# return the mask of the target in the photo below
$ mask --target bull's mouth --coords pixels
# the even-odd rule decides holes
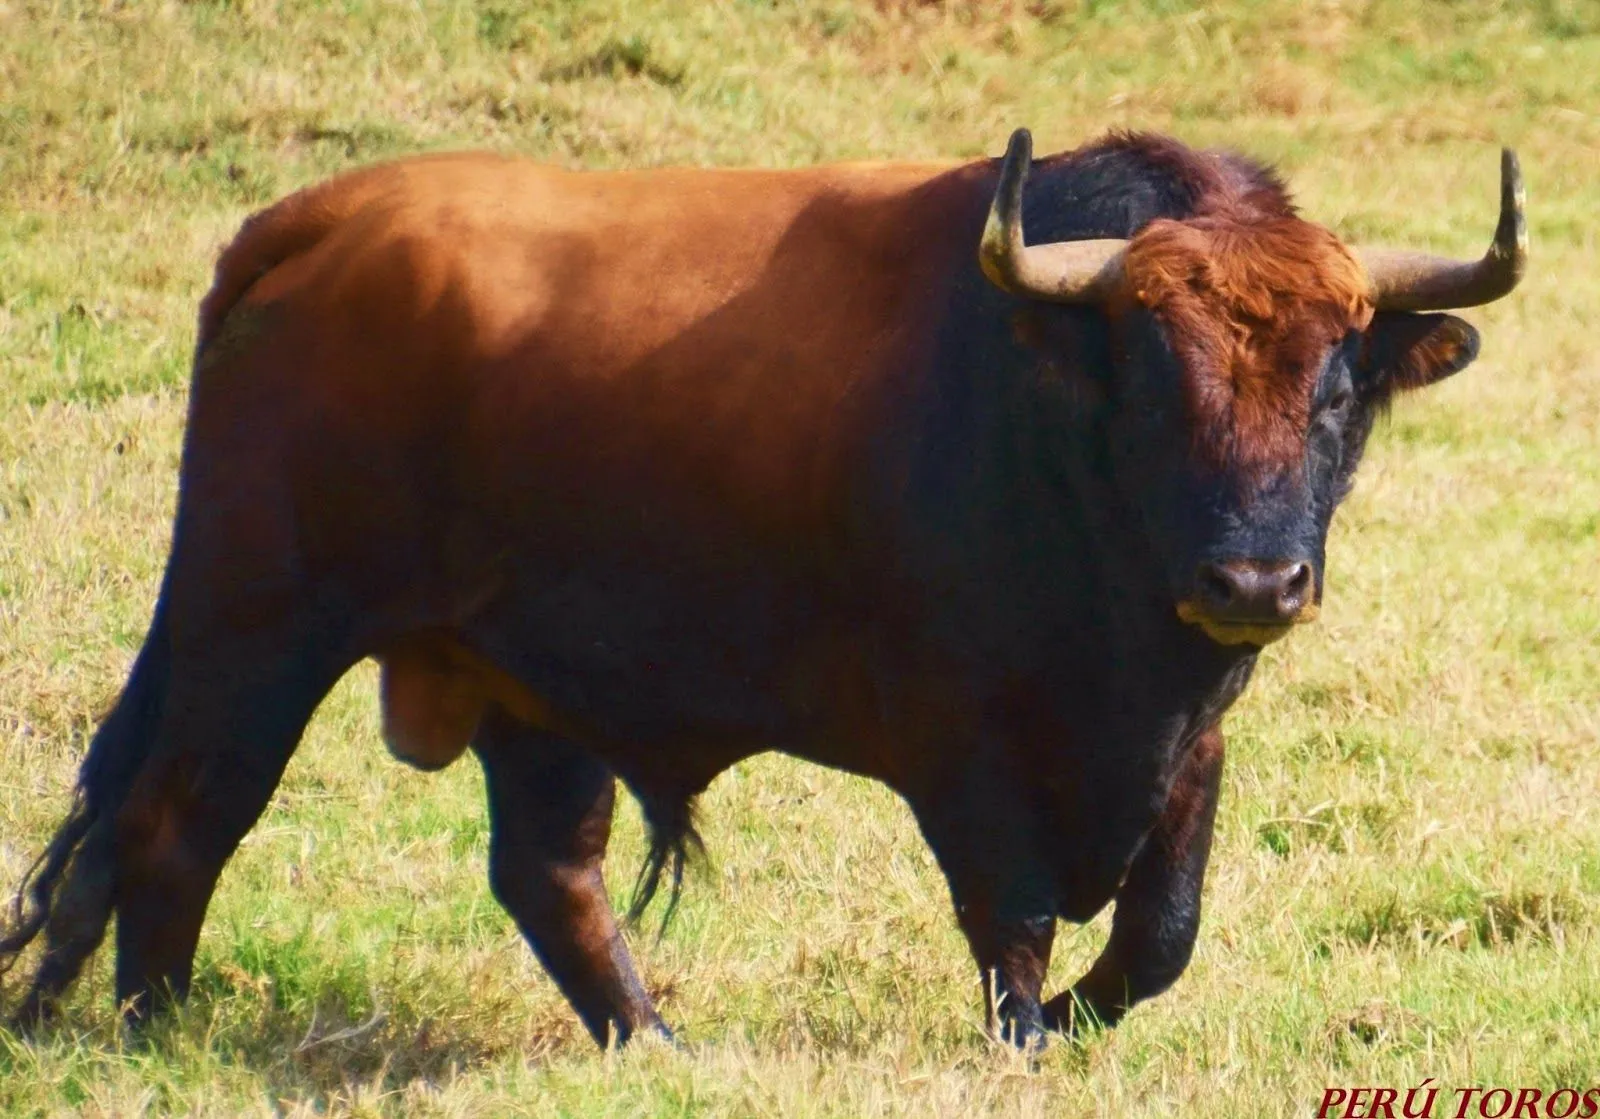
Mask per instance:
[[[1308,603],[1293,618],[1280,622],[1240,621],[1217,618],[1207,613],[1196,602],[1185,600],[1178,603],[1177,612],[1180,619],[1201,629],[1209,638],[1221,645],[1252,645],[1264,647],[1286,636],[1297,627],[1315,622],[1321,609],[1314,603]]]

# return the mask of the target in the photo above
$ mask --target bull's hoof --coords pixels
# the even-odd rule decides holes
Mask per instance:
[[[685,1044],[679,1040],[672,1029],[659,1019],[631,1031],[619,1031],[613,1035],[615,1047],[619,1049],[647,1048],[660,1046],[681,1052],[687,1050]]]
[[[64,969],[47,957],[36,973],[25,997],[14,1013],[4,1021],[5,1027],[18,1036],[26,1038],[33,1036],[57,1023],[61,1017],[61,996],[75,974],[76,968]]]
[[[1036,1004],[1029,1013],[1002,1014],[996,1028],[990,1034],[996,1042],[1010,1047],[1027,1056],[1038,1056],[1048,1045],[1048,1029],[1040,1008]]]
[[[39,1031],[48,1027],[58,1018],[59,1012],[56,1000],[42,996],[36,991],[31,990],[17,1011],[6,1019],[4,1025],[6,1030],[21,1038],[27,1039],[36,1036]]]
[[[1074,1040],[1084,1038],[1115,1026],[1126,1012],[1126,1007],[1101,1002],[1075,987],[1056,996],[1042,1006],[1042,1016],[1045,1029]]]

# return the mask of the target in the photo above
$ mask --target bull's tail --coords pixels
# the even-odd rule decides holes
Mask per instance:
[[[113,905],[113,820],[152,748],[167,688],[171,657],[163,594],[157,605],[150,631],[120,698],[96,732],[80,770],[72,809],[22,881],[0,936],[0,978],[9,972],[43,931],[46,943],[28,994],[15,1018],[24,1027],[39,1020],[101,942]]]

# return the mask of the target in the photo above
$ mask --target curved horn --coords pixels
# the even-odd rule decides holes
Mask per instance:
[[[1026,247],[1022,225],[1022,195],[1032,156],[1031,134],[1023,127],[1013,132],[1002,164],[998,184],[979,247],[979,262],[986,276],[1000,289],[1015,294],[1058,303],[1103,303],[1122,282],[1122,254],[1127,242],[1121,239],[1067,241]]]
[[[1405,251],[1357,249],[1356,254],[1368,272],[1373,300],[1378,310],[1427,311],[1479,306],[1507,296],[1517,285],[1527,269],[1528,237],[1524,213],[1525,195],[1517,156],[1510,148],[1502,149],[1500,217],[1492,245],[1480,261],[1462,261]]]

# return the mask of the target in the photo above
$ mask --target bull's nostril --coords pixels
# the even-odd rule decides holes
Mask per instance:
[[[1208,565],[1201,571],[1200,586],[1203,599],[1216,606],[1225,606],[1233,602],[1237,589],[1234,581],[1219,567]]]
[[[1309,590],[1312,576],[1311,568],[1309,564],[1302,562],[1292,568],[1285,583],[1287,593],[1299,597]]]
[[[1288,566],[1281,572],[1276,603],[1277,614],[1286,620],[1293,620],[1308,604],[1312,582],[1311,566],[1303,561]]]

